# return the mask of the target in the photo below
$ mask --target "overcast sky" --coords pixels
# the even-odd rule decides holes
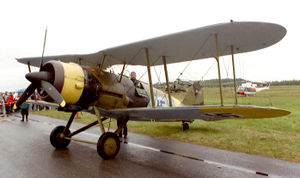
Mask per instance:
[[[104,49],[167,34],[214,24],[228,22],[232,19],[236,21],[257,21],[277,23],[287,28],[287,35],[278,43],[268,48],[253,52],[236,55],[237,76],[254,81],[264,81],[300,79],[300,63],[298,55],[300,35],[299,6],[296,1],[271,1],[252,0],[247,2],[238,0],[216,1],[192,1],[158,0],[144,1],[140,0],[130,1],[117,1],[111,0],[107,1],[91,1],[87,0],[81,1],[74,1],[52,0],[46,1],[40,0],[34,1],[30,0],[10,1],[0,1],[0,15],[1,19],[0,34],[0,91],[13,90],[27,87],[29,83],[24,76],[28,71],[27,66],[16,62],[15,58],[37,56],[41,56],[44,32],[46,26],[48,26],[48,34],[45,55],[76,54],[92,53]],[[196,80],[217,78],[215,59],[206,59],[192,62],[180,78]],[[171,81],[176,79],[188,63],[181,63],[168,66]],[[230,57],[222,57],[222,78],[232,77],[232,71]],[[127,71],[135,70],[140,77],[146,70],[145,67],[128,67]],[[156,67],[157,74],[162,73],[160,80],[164,81],[163,69]],[[159,81],[153,68],[153,82]],[[204,75],[211,65],[214,66]],[[146,74],[142,79],[147,80]],[[120,68],[116,66],[114,72]]]

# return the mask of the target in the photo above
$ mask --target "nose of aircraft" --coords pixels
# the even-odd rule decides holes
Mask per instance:
[[[58,103],[61,107],[65,107],[66,103],[61,95],[57,90],[52,84],[54,75],[53,73],[46,71],[39,71],[41,72],[36,72],[28,73],[25,75],[26,79],[30,81],[31,83],[20,98],[16,104],[16,107],[14,108],[18,107],[24,102],[34,93],[35,89],[39,87],[43,88],[52,99]]]
[[[50,72],[42,71],[40,72],[36,72],[28,73],[25,75],[26,79],[33,83],[42,81],[42,80],[46,81],[51,82],[51,81],[53,77],[53,76]]]

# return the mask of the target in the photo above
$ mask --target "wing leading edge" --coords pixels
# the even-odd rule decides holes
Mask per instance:
[[[106,67],[119,64],[142,65],[146,66],[145,53],[143,49],[148,47],[151,63],[153,65],[161,65],[163,61],[158,59],[162,56],[166,56],[168,64],[193,60],[209,58],[216,56],[216,48],[214,33],[218,35],[219,56],[222,56],[231,54],[230,46],[233,45],[235,54],[257,50],[270,46],[280,41],[286,35],[286,29],[279,25],[270,23],[256,22],[232,22],[230,23],[224,23],[208,26],[186,31],[163,36],[129,44],[103,50],[96,53],[80,55],[67,55],[49,56],[44,58],[45,62],[51,60],[60,60],[64,62],[74,62],[82,64],[80,65],[96,66],[100,64],[104,55],[107,57],[103,66]],[[29,63],[34,66],[38,67],[40,64],[41,57],[30,57],[28,58],[19,58],[18,61],[25,64]]]

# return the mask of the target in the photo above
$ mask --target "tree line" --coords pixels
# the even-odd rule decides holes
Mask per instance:
[[[282,81],[274,81],[270,82],[271,84],[271,86],[275,86],[288,85],[300,85],[300,80],[284,80]]]
[[[280,81],[274,81],[264,82],[266,84],[270,84],[271,86],[275,86],[292,85],[300,85],[300,80],[284,80]],[[218,87],[219,85],[219,80],[217,79],[209,79],[211,80],[195,81],[193,82],[200,82],[200,84],[204,87]],[[226,78],[228,79],[222,79],[222,86],[225,87],[232,87],[233,85],[233,79],[232,79]],[[237,86],[239,86],[243,83],[247,82],[251,82],[251,81],[240,78],[237,78],[236,80]],[[155,85],[154,83],[154,87],[159,88],[164,88],[166,87],[166,83],[156,83]],[[252,83],[256,84],[260,84],[263,82],[253,82]],[[173,85],[173,82],[170,82],[170,85]]]

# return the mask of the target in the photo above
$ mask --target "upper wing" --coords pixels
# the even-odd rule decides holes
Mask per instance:
[[[198,119],[209,121],[212,121],[226,119],[231,119],[235,118],[240,119],[249,119],[268,118],[279,117],[284,116],[290,114],[290,112],[282,109],[271,107],[247,106],[237,105],[231,106],[201,106],[181,107],[159,108],[136,108],[128,109],[108,110],[104,110],[100,108],[100,112],[103,116],[115,118],[125,118],[127,117],[131,120],[137,120],[144,121],[148,120],[163,121],[192,121]]]
[[[151,62],[152,65],[161,65],[163,60],[159,60],[161,56],[166,56],[167,60],[167,63],[174,63],[192,60],[208,58],[216,56],[216,48],[215,33],[218,37],[219,56],[227,55],[231,54],[230,46],[233,45],[235,54],[257,50],[273,45],[282,39],[286,33],[286,29],[279,25],[270,23],[254,22],[232,22],[230,23],[224,23],[208,26],[186,31],[163,36],[129,44],[103,50],[96,53],[83,55],[72,55],[50,56],[44,58],[45,62],[51,60],[60,60],[66,62],[75,62],[84,65],[95,66],[100,64],[104,55],[107,56],[103,67],[106,67],[118,64],[146,65],[144,48],[148,48]],[[35,58],[23,58],[17,59],[19,62],[27,64],[29,61],[31,65],[39,67],[41,58],[40,56]]]

